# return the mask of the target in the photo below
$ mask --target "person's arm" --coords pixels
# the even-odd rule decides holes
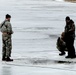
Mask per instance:
[[[75,26],[73,22],[71,29],[68,31],[71,32],[75,31]]]
[[[64,33],[68,33],[68,30],[66,26],[65,27]]]
[[[8,22],[7,25],[7,33],[9,34],[13,34],[12,27],[10,22]]]

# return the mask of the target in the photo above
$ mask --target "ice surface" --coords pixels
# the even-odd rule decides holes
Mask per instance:
[[[67,54],[65,56],[61,57],[58,56],[59,53],[57,49],[56,48],[56,41],[58,37],[64,30],[65,22],[65,18],[66,16],[70,16],[75,22],[76,20],[76,4],[72,3],[68,3],[60,0],[5,0],[0,0],[0,21],[1,23],[4,19],[5,14],[9,13],[10,14],[12,15],[12,19],[11,22],[13,27],[14,33],[12,37],[13,43],[12,57],[14,60],[14,62],[2,62],[0,59],[0,75],[69,75],[75,75],[76,73],[76,59],[65,59],[65,57]],[[0,43],[0,55],[2,51],[1,45],[2,47],[2,44]],[[0,32],[0,41],[1,42],[2,37]],[[66,62],[61,62],[62,60]],[[76,42],[75,40],[75,44],[76,46]],[[1,55],[0,56],[1,59]]]

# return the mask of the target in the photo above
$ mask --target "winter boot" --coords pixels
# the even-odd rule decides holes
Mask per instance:
[[[11,59],[8,57],[7,56],[6,61],[13,61],[13,59]]]
[[[65,52],[62,52],[58,55],[62,56],[65,55]]]
[[[4,55],[2,58],[2,61],[6,61],[6,59]]]

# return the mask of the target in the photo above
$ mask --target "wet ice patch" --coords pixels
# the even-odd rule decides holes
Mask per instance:
[[[76,63],[76,62],[70,61],[61,60],[57,60],[45,59],[38,58],[34,58],[28,61],[32,62],[31,63],[31,64],[36,65],[40,65],[44,64],[42,65],[46,64],[44,65],[51,64],[67,64]]]
[[[75,65],[76,63],[76,61],[70,61],[66,60],[68,61],[59,60],[55,60],[42,58],[17,58],[19,59],[14,59],[14,61],[12,62],[3,62],[1,63],[5,65],[18,66],[24,66],[33,67],[37,67],[50,68],[50,67],[54,68],[58,68],[67,69],[68,68],[69,70],[69,67],[71,66],[68,65]],[[60,65],[66,66],[67,64],[68,67],[61,67]],[[54,65],[58,65],[60,66],[52,66]],[[70,68],[70,70],[71,70],[71,69]]]

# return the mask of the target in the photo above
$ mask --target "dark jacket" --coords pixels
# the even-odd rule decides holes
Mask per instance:
[[[71,21],[67,23],[65,27],[65,38],[68,38],[66,39],[70,38],[70,37],[75,39],[75,25],[73,21],[74,20],[69,20]]]

